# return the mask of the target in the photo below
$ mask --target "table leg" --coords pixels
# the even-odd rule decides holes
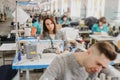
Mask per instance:
[[[90,38],[90,44],[92,44],[92,38]]]
[[[20,80],[20,70],[18,70],[18,80]]]
[[[26,73],[26,80],[30,80],[29,71],[27,68]]]
[[[3,65],[5,65],[4,53],[4,50],[2,53],[3,61]]]

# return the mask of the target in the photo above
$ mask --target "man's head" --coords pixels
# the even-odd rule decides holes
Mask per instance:
[[[115,59],[117,55],[113,46],[113,45],[108,42],[104,42],[106,41],[102,42],[98,42],[94,44],[88,49],[86,53],[87,57],[84,59],[83,64],[83,65],[88,73],[100,72],[103,68],[105,68],[109,65],[110,61],[114,60]]]
[[[98,20],[104,24],[106,24],[106,18],[104,17],[102,17]]]

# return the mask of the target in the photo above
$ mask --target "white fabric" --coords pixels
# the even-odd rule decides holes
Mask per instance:
[[[25,36],[31,36],[31,28],[25,28]]]
[[[106,74],[106,76],[116,77],[120,77],[120,71],[119,71],[112,66],[109,65],[108,68],[103,70],[102,72]]]
[[[17,22],[21,23],[19,24],[24,24],[27,20],[28,19],[31,17],[22,9],[23,8],[17,7]],[[12,14],[16,21],[16,9]]]
[[[74,40],[78,38],[79,36],[79,31],[77,29],[66,27],[67,28],[62,28],[61,31],[64,32],[65,35],[67,40],[69,41],[70,40]]]

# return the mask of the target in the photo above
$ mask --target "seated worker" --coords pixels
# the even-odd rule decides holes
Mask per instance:
[[[109,72],[108,66],[110,63],[110,61],[115,60],[117,55],[117,53],[116,53],[114,48],[109,42],[105,42],[101,41],[103,42],[98,42],[94,44],[86,51],[82,52],[68,53],[59,55],[54,59],[50,65],[43,74],[40,78],[39,80],[87,80],[89,77],[89,80],[96,80],[94,79],[98,76],[98,72],[99,74],[101,70],[101,72],[105,70],[103,69],[108,69],[108,72]]]
[[[43,22],[43,32],[41,36],[40,35],[40,39],[47,40],[48,39],[52,39],[65,40],[64,34],[63,33],[59,31],[60,32],[57,32],[56,27],[56,25],[54,21],[50,18],[45,18]]]
[[[49,39],[56,40],[64,40],[64,47],[65,45],[64,50],[67,51],[65,50],[70,51],[71,51],[71,49],[72,45],[76,45],[77,43],[76,44],[75,40],[67,40],[67,36],[65,32],[61,30],[56,31],[58,30],[56,30],[56,25],[54,21],[52,20],[54,19],[49,18],[45,18],[43,22],[43,32],[40,36],[40,39],[45,40],[51,40]]]
[[[37,21],[36,19],[34,23],[33,21],[32,27],[33,25],[31,33],[32,36],[36,36],[36,37],[40,35],[42,32],[42,26],[40,24],[40,16]]]
[[[49,18],[45,18],[43,21],[43,32],[40,36],[40,39],[43,40],[65,40],[65,38],[64,34],[60,31],[57,32],[56,27],[56,25],[54,21],[52,20],[54,19]],[[58,51],[59,52],[55,52],[57,50],[53,50],[55,53],[62,53]],[[53,48],[54,45],[50,45],[52,46],[52,50]],[[47,51],[48,51],[48,50],[47,49]]]
[[[98,22],[98,23],[93,25],[92,28],[92,34],[101,34],[102,32],[105,33],[103,32],[107,33],[108,31],[108,26],[106,24],[106,18],[105,17],[101,17]]]
[[[64,27],[69,27],[70,23],[70,22],[67,17],[67,16],[64,15],[61,19],[60,21],[59,19],[59,24],[63,25],[61,26]]]

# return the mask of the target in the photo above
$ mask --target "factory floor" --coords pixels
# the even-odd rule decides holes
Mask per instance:
[[[0,22],[0,35],[8,35],[13,28],[14,30],[13,26],[11,26],[12,19],[6,19],[8,20],[4,22]],[[43,72],[42,70],[30,70],[30,80],[39,80],[39,79]],[[6,59],[10,59],[13,60],[15,53],[15,51],[10,51],[12,52],[6,52],[10,54],[6,54],[5,57]],[[21,70],[21,73],[20,80],[26,80],[26,73],[24,69],[22,72]],[[2,52],[0,52],[0,66],[4,65],[3,64],[3,61]],[[5,64],[7,65],[8,64],[12,64],[12,61],[6,61]],[[120,70],[120,68],[117,69]],[[19,79],[14,79],[17,80]],[[119,55],[120,57],[120,54]],[[119,60],[120,60],[120,59],[119,58]],[[118,66],[119,66],[119,65],[118,64]]]

